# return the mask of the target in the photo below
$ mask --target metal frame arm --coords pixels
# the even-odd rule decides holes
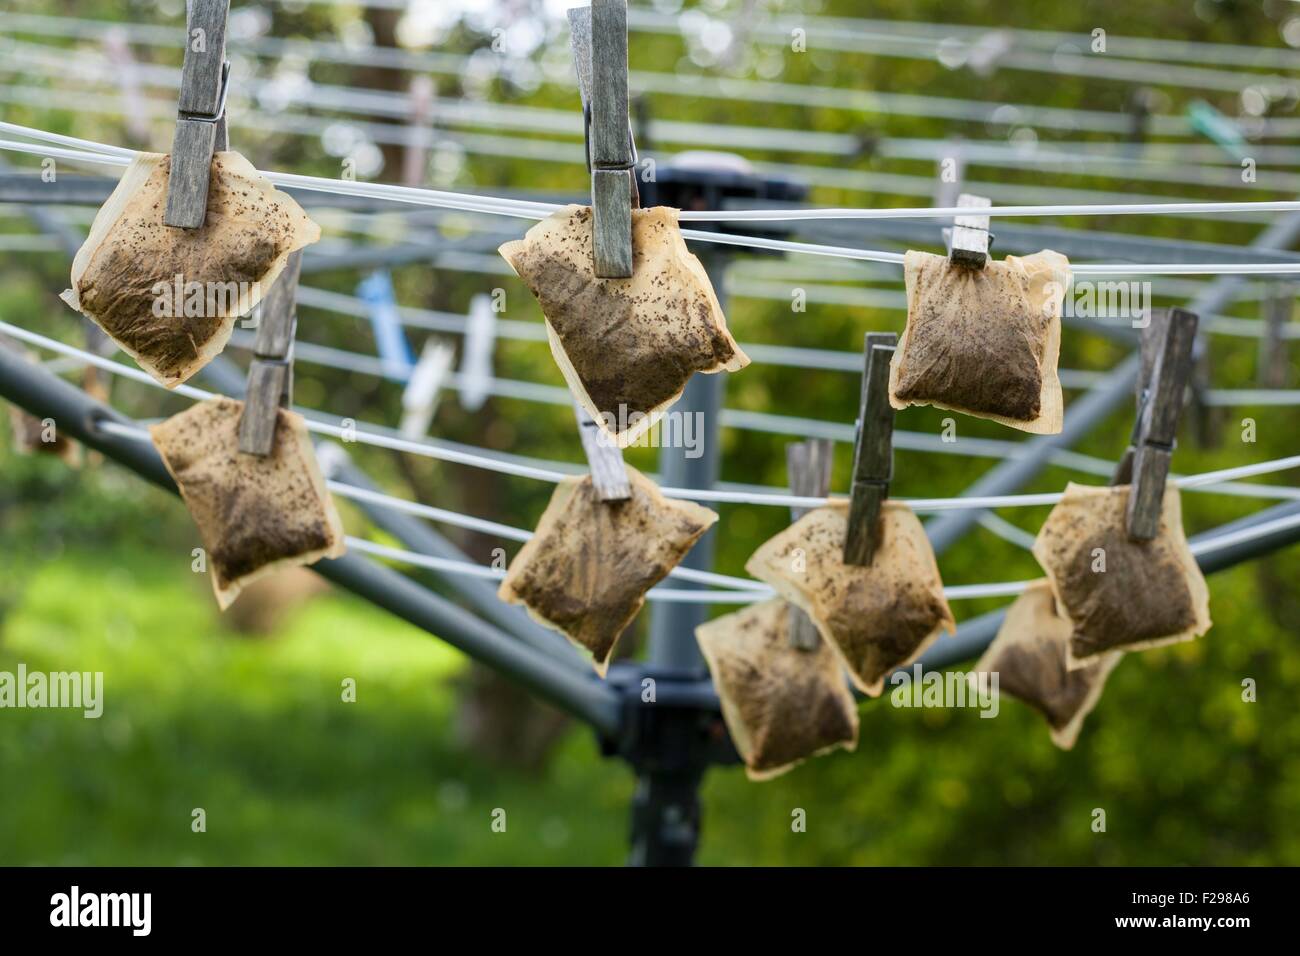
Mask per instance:
[[[401,574],[375,562],[354,554],[334,560],[322,560],[311,567],[323,577],[366,599],[508,676],[554,705],[593,726],[602,736],[617,737],[622,727],[622,703],[614,690],[525,644]],[[41,418],[52,417],[60,430],[174,494],[177,489],[153,445],[103,431],[100,423],[110,421],[127,426],[134,422],[46,370],[15,355],[0,350],[0,395]]]

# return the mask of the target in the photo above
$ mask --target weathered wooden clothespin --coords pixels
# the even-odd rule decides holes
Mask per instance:
[[[893,468],[892,436],[895,412],[889,401],[888,389],[889,369],[897,341],[895,333],[867,333],[865,340],[865,367],[863,376],[850,489],[850,509],[843,559],[845,564],[863,566],[870,564],[879,543],[879,517],[882,505],[888,497]]]
[[[427,152],[431,145],[432,135],[429,127],[435,91],[432,79],[425,74],[418,74],[411,81],[408,94],[409,112],[408,138],[402,157],[402,180],[405,185],[415,187],[423,185],[426,174]]]
[[[631,490],[621,451],[614,443],[603,437],[599,426],[580,403],[575,402],[574,407],[581,442],[589,464],[593,485],[598,499],[605,502],[625,500],[631,497]]]
[[[833,460],[833,442],[828,439],[810,439],[802,442],[789,443],[786,447],[787,469],[791,493],[797,496],[821,498],[828,494]],[[814,650],[819,646],[820,636],[816,626],[802,609],[791,604],[789,611],[788,640],[791,647],[802,650]],[[797,521],[808,509],[793,506],[790,510],[792,521]]]
[[[225,56],[225,33],[230,0],[188,0],[186,41],[178,106],[178,118],[172,146],[170,173],[164,223],[170,227],[199,228],[204,224],[212,157],[215,152],[227,149],[228,145],[225,111],[229,82],[230,63]]]
[[[1192,417],[1195,438],[1200,448],[1216,448],[1221,444],[1223,418],[1222,409],[1209,403],[1208,394],[1212,387],[1213,375],[1212,357],[1213,353],[1206,335],[1202,333],[1197,335],[1193,348],[1189,410]]]
[[[244,407],[239,426],[239,450],[244,453],[265,457],[273,450],[278,408],[291,406],[293,346],[296,331],[296,294],[302,253],[299,249],[290,255],[281,274],[258,306],[260,313],[254,345],[254,355],[250,365]]]
[[[103,42],[109,60],[113,67],[118,87],[122,97],[122,116],[131,139],[134,143],[147,144],[150,138],[150,114],[141,89],[139,68],[132,54],[128,33],[124,27],[115,24],[104,33]]]
[[[966,145],[960,138],[951,138],[945,144],[942,154],[938,156],[938,175],[933,195],[934,206],[938,208],[946,208],[956,205],[965,173],[966,157]],[[944,227],[943,232],[946,246],[950,242],[951,227]]]
[[[1258,384],[1265,388],[1285,388],[1287,384],[1287,375],[1289,367],[1286,328],[1292,317],[1300,287],[1288,282],[1278,282],[1273,284],[1263,304],[1264,318],[1264,333],[1260,340],[1258,364]]]
[[[949,258],[952,264],[973,268],[982,269],[986,263],[992,238],[990,231],[990,217],[986,215],[956,215],[953,227],[944,229],[944,235],[948,246]],[[991,200],[985,197],[962,193],[958,197],[956,206],[975,209],[991,207]]]
[[[630,277],[632,273],[631,210],[639,204],[635,167],[638,158],[629,120],[629,110],[626,0],[592,0],[591,7],[570,8],[571,44],[583,106],[587,164],[592,176],[593,252],[594,274],[598,277]]]
[[[1139,408],[1130,444],[1119,462],[1112,484],[1130,484],[1126,518],[1127,535],[1134,541],[1152,540],[1158,532],[1166,483],[1171,464],[1178,421],[1191,375],[1192,353],[1198,322],[1197,314],[1178,308],[1153,310],[1150,324],[1143,332]]]

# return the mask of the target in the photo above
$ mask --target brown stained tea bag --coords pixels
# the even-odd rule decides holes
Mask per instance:
[[[1129,486],[1095,487],[1070,484],[1039,532],[1032,552],[1047,573],[1061,612],[1071,620],[1073,630],[1068,646],[1070,667],[1083,666],[1100,654],[1111,649],[1138,650],[1194,639],[1211,627],[1206,582],[1189,548],[1182,526],[1180,498],[1176,485],[1166,485],[1159,529],[1153,540],[1139,543],[1127,538],[1125,516]]]
[[[624,448],[645,433],[681,395],[688,379],[696,372],[738,371],[750,362],[727,330],[725,318],[704,268],[688,250],[677,225],[678,210],[664,207],[632,210],[633,277],[600,279],[594,276],[592,254],[592,215],[590,207],[569,205],[531,228],[523,239],[506,243],[498,250],[534,294],[542,308],[553,355],[574,395],[606,432]]]
[[[1011,606],[997,635],[969,676],[970,681],[986,680],[989,673],[998,674],[998,690],[1016,697],[1037,710],[1046,718],[1053,743],[1066,751],[1073,747],[1085,718],[1096,705],[1110,673],[1123,655],[1119,650],[1098,654],[1082,667],[1071,669],[1068,662],[1068,647],[1073,628],[1069,620],[1058,613],[1049,580],[1032,582]]]
[[[93,222],[90,234],[73,261],[70,287],[61,296],[71,306],[90,318],[144,369],[169,389],[187,380],[225,347],[237,318],[250,312],[270,289],[291,253],[319,240],[320,231],[291,197],[277,190],[236,152],[219,152],[212,160],[205,224],[195,230],[163,225],[171,157],[158,154],[138,154]]]
[[[1063,422],[1063,397],[1057,370],[1061,330],[1061,305],[1070,281],[1068,260],[1059,253],[1044,251],[1025,257],[1008,256],[1002,263],[990,259],[983,270],[952,265],[946,257],[909,250],[904,259],[908,312],[907,324],[891,363],[890,402],[896,410],[919,403],[985,418],[1034,434],[1060,433]]]
[[[53,454],[70,467],[77,468],[82,464],[82,448],[78,443],[62,434],[55,423],[40,419],[15,405],[9,405],[9,415],[14,451],[19,454]]]
[[[723,717],[751,780],[766,780],[788,771],[804,760],[840,748],[855,751],[858,735],[858,710],[844,677],[840,659],[825,640],[814,649],[804,651],[789,645],[790,604],[775,598],[713,620],[695,629],[698,641],[719,692]]]
[[[238,426],[244,403],[223,397],[207,400],[150,428],[150,433],[199,530],[206,551],[217,601],[222,611],[232,603],[244,587],[279,570],[343,555],[345,548],[342,525],[318,465],[301,415],[280,408],[272,453],[264,458],[238,451]]]
[[[49,454],[57,457],[70,467],[77,468],[82,464],[82,449],[79,443],[63,435],[55,421],[36,417],[18,405],[10,404],[8,413],[14,453],[22,455]],[[4,335],[0,335],[0,347],[33,364],[37,364],[38,358],[22,344]]]
[[[532,538],[523,545],[510,566],[497,594],[505,602],[524,605],[531,616],[544,626],[557,630],[591,653],[596,671],[604,677],[615,642],[644,605],[644,594],[667,575],[717,519],[716,513],[692,502],[666,499],[652,481],[628,466],[631,498],[603,503],[596,497],[590,476],[561,480]]]
[[[762,545],[750,558],[745,569],[755,577],[773,586],[780,595],[804,610],[841,657],[856,686],[871,697],[880,696],[887,674],[916,660],[944,629],[955,633],[955,621],[948,606],[932,548],[917,517],[903,503],[887,500],[881,510],[880,543],[869,566],[844,565],[842,559],[849,509],[847,500],[835,500],[810,512]]]

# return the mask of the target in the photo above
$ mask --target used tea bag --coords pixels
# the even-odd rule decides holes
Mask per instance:
[[[667,575],[717,519],[715,512],[691,502],[666,499],[651,480],[630,467],[626,468],[632,494],[627,500],[603,502],[596,497],[590,476],[561,480],[532,538],[519,550],[499,589],[499,598],[511,604],[523,604],[531,616],[545,626],[558,631],[591,653],[596,671],[604,677],[615,642],[643,606],[645,593]]]
[[[722,715],[751,780],[771,779],[807,759],[839,748],[856,750],[858,731],[857,707],[844,677],[840,659],[824,640],[812,651],[793,648],[789,641],[790,604],[775,598],[713,620],[697,628],[695,634],[721,697]]]
[[[81,446],[73,440],[64,436],[53,420],[45,420],[38,418],[16,404],[10,404],[8,413],[14,453],[23,455],[53,454],[70,467],[79,467],[82,462]],[[21,344],[4,335],[0,335],[0,347],[33,364],[37,362],[36,356]]]
[[[1049,581],[1041,580],[1032,583],[1011,606],[997,635],[969,676],[970,681],[986,680],[989,673],[998,674],[998,690],[1016,697],[1037,710],[1046,718],[1053,743],[1064,750],[1072,749],[1084,719],[1097,703],[1110,673],[1123,655],[1119,650],[1096,655],[1085,666],[1071,669],[1068,662],[1068,647],[1073,628],[1070,621],[1058,613]]]
[[[956,625],[947,603],[934,554],[920,522],[905,504],[887,500],[880,511],[880,543],[869,566],[844,565],[842,555],[847,532],[848,500],[835,500],[810,512],[762,545],[750,558],[745,568],[755,577],[773,586],[780,595],[804,610],[841,657],[855,685],[871,697],[880,696],[887,675],[917,659],[944,629],[954,634]]]
[[[291,253],[319,240],[320,231],[291,197],[275,189],[242,155],[230,151],[217,153],[212,160],[205,224],[195,230],[163,225],[171,157],[158,154],[138,154],[93,222],[89,235],[73,261],[70,288],[61,295],[68,304],[90,318],[146,371],[169,389],[187,380],[225,347],[237,318],[250,312],[270,289]]]
[[[340,557],[345,551],[343,528],[316,460],[302,416],[279,409],[273,451],[266,458],[239,452],[238,429],[244,403],[220,396],[203,402],[150,428],[150,433],[197,526],[206,551],[217,601],[222,611],[232,603],[244,587],[283,568],[314,563],[322,557]]]
[[[1063,422],[1063,398],[1058,373],[1062,301],[1070,280],[1068,260],[1059,253],[1044,251],[1025,257],[1008,256],[1002,263],[990,259],[982,270],[951,264],[946,257],[909,250],[904,261],[908,311],[907,324],[890,365],[890,403],[897,410],[917,403],[986,418],[1034,434],[1060,433]]]
[[[666,207],[632,210],[633,275],[629,278],[597,278],[593,272],[591,208],[571,204],[530,228],[523,239],[506,243],[498,250],[537,298],[544,314],[552,352],[572,392],[602,429],[624,448],[645,433],[681,395],[688,380],[696,372],[736,371],[750,363],[730,334],[719,303],[703,266],[688,250],[677,226],[678,210]]]
[[[54,422],[37,418],[16,405],[9,405],[9,415],[14,451],[19,454],[53,454],[70,467],[79,467],[82,462],[82,450],[79,444],[61,433]]]
[[[1143,542],[1129,540],[1126,529],[1128,486],[1094,487],[1071,484],[1040,530],[1032,552],[1047,573],[1060,608],[1073,626],[1068,648],[1071,667],[1081,666],[1110,649],[1138,650],[1194,639],[1211,627],[1206,583],[1183,533],[1179,492],[1174,484],[1167,485],[1162,504],[1160,527],[1154,540]]]

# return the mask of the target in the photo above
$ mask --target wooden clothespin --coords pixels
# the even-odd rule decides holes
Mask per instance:
[[[1136,541],[1152,540],[1158,531],[1165,487],[1175,444],[1176,429],[1191,374],[1192,350],[1198,323],[1197,314],[1178,308],[1153,311],[1151,321],[1143,335],[1140,404],[1131,441],[1118,466],[1112,484],[1130,484],[1126,518],[1128,537]]]
[[[632,276],[631,210],[640,204],[635,171],[637,159],[635,144],[629,120],[627,36],[627,0],[592,0],[591,7],[570,8],[571,44],[583,106],[588,168],[592,177],[593,242],[594,274],[598,277],[615,278]]]
[[[170,227],[199,228],[204,224],[212,158],[214,153],[228,148],[225,109],[229,83],[230,64],[225,55],[226,24],[230,0],[188,0],[186,41],[178,106],[178,119],[172,146],[170,173],[164,223]]]
[[[278,407],[290,407],[292,391],[292,349],[296,331],[296,294],[302,253],[299,249],[288,257],[284,269],[258,307],[260,313],[254,346],[254,356],[250,365],[244,408],[239,425],[239,450],[244,453],[265,457],[273,451]]]
[[[888,389],[889,367],[898,340],[894,333],[868,333],[865,338],[865,363],[856,433],[851,488],[851,502],[843,559],[845,564],[863,566],[870,564],[879,543],[879,517],[882,505],[888,497],[893,468],[892,436],[895,412],[889,401]]]
[[[982,269],[986,264],[992,239],[990,231],[990,217],[986,215],[963,215],[955,217],[953,227],[944,229],[945,239],[948,245],[950,263],[971,268]],[[991,200],[985,197],[964,193],[958,196],[957,206],[974,209],[991,207]]]
[[[1196,441],[1200,448],[1216,448],[1222,443],[1222,409],[1208,403],[1208,393],[1212,387],[1213,376],[1212,353],[1206,334],[1197,334],[1193,348],[1190,390],[1190,408]]]
[[[824,498],[829,491],[833,458],[833,442],[828,439],[810,439],[805,441],[786,444],[788,478],[792,494],[802,497]],[[791,604],[789,612],[788,641],[791,647],[802,650],[814,650],[819,646],[820,636],[816,626],[802,609]],[[793,506],[790,510],[792,521],[796,521],[806,513],[808,509]]]
[[[574,406],[581,442],[589,464],[594,489],[599,500],[605,502],[627,499],[631,497],[631,490],[621,450],[609,440],[603,439],[599,426],[579,403],[575,402]]]
[[[946,208],[957,204],[965,174],[966,156],[966,147],[964,141],[959,138],[951,138],[946,142],[943,152],[938,158],[938,174],[932,199],[936,208]],[[951,227],[944,227],[943,232],[946,245],[950,244]]]
[[[1291,321],[1300,287],[1288,282],[1275,282],[1263,304],[1264,314],[1264,335],[1260,338],[1258,368],[1258,384],[1265,388],[1285,388],[1287,384],[1287,373],[1289,367],[1287,341],[1285,326]]]
[[[105,32],[103,42],[109,60],[114,68],[115,76],[122,99],[122,115],[132,142],[142,144],[148,143],[150,138],[150,114],[141,90],[139,68],[133,56],[127,32],[123,26],[114,25]]]
[[[412,79],[409,89],[409,137],[402,156],[402,180],[405,185],[415,187],[422,186],[426,173],[426,157],[432,138],[429,122],[432,114],[434,87],[432,79],[428,75],[420,74]]]

